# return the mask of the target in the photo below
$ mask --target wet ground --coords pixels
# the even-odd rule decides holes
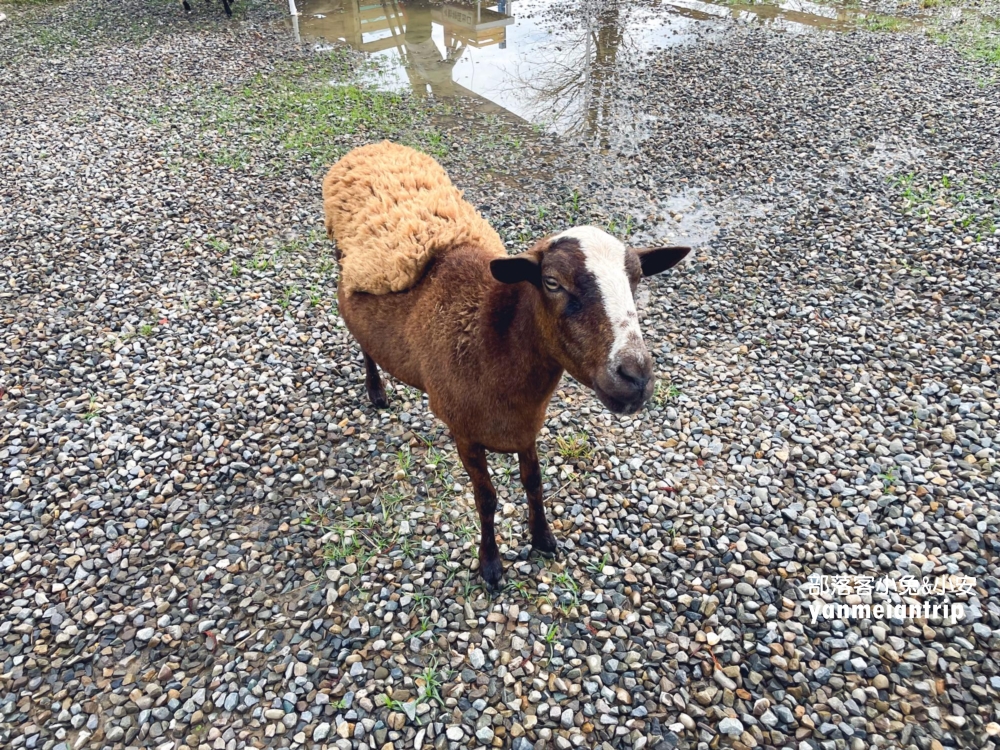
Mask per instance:
[[[692,45],[710,34],[723,32],[732,22],[787,33],[809,33],[815,30],[851,31],[861,28],[874,11],[861,9],[856,2],[823,4],[799,0],[777,3],[701,2],[697,0],[631,3],[552,0],[514,0],[504,3],[367,3],[356,0],[291,0],[297,14],[295,30],[305,40],[343,41],[383,62],[380,85],[443,97],[463,96],[484,99],[529,122],[568,136],[610,134],[621,129],[640,130],[646,113],[630,104],[629,77],[655,53],[680,45]],[[918,29],[919,20],[910,15],[901,22]]]

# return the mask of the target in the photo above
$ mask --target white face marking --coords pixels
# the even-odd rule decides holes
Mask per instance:
[[[584,255],[587,270],[595,277],[601,294],[604,307],[614,334],[613,344],[609,356],[609,364],[613,369],[617,368],[620,353],[630,346],[642,346],[642,341],[637,312],[630,284],[625,269],[626,248],[620,241],[594,226],[583,226],[569,229],[557,235],[552,239],[569,238],[577,240]]]

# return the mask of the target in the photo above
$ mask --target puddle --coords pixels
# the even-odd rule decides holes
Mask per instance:
[[[733,22],[763,26],[787,33],[815,33],[819,30],[842,31],[856,28],[865,15],[856,8],[797,0],[779,0],[773,3],[707,2],[700,0],[649,0],[631,3],[624,0],[523,0],[446,2],[375,0],[288,0],[296,34],[305,41],[348,44],[379,59],[383,64],[378,86],[442,98],[458,97],[568,137],[601,137],[604,147],[629,154],[644,137],[648,122],[636,106],[638,97],[627,97],[626,79],[654,51],[687,44],[723,30]]]

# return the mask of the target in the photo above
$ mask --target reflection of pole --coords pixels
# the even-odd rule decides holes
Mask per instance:
[[[295,0],[288,0],[289,4],[289,9],[292,21],[294,35],[297,44],[301,44],[301,37],[299,27],[299,21],[297,9],[295,4]]]

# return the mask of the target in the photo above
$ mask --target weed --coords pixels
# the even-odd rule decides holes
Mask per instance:
[[[391,711],[399,712],[403,712],[403,703],[400,701],[391,699],[388,694],[382,694],[379,698],[382,704]]]
[[[553,622],[548,625],[544,638],[546,643],[551,646],[557,638],[558,634],[558,628],[557,624]]]
[[[205,243],[216,252],[220,254],[225,254],[229,249],[229,244],[223,240],[216,238],[208,238]]]
[[[397,492],[383,492],[381,496],[380,502],[383,518],[383,523],[389,524],[393,517],[398,511],[403,501],[406,497],[403,493]]]
[[[625,219],[624,234],[626,238],[632,236],[634,229],[634,218],[630,215],[626,215]]]
[[[339,139],[330,137],[331,133],[346,134],[364,133],[370,140],[388,138],[411,145],[435,156],[443,156],[449,149],[441,132],[426,125],[425,116],[417,101],[411,101],[399,93],[382,91],[346,82],[347,60],[346,54],[338,50],[305,66],[300,63],[287,65],[276,73],[256,76],[238,95],[204,102],[207,123],[235,143],[238,139],[251,144],[247,151],[220,150],[214,159],[227,166],[242,166],[248,164],[253,142],[277,143],[292,157],[317,167],[331,163],[344,153]]]
[[[324,275],[332,273],[335,269],[335,265],[332,259],[325,255],[323,255],[320,260],[319,264],[317,266],[317,272]]]
[[[284,309],[287,309],[290,305],[293,297],[298,294],[299,290],[296,286],[292,285],[285,288],[282,297],[279,301],[279,305]]]
[[[879,14],[871,14],[864,17],[861,22],[862,27],[868,31],[877,32],[898,32],[904,30],[908,24],[904,20],[896,17]]]
[[[515,581],[511,581],[509,585],[523,598],[527,598],[529,593],[529,586],[526,580],[517,580]]]
[[[357,537],[353,534],[348,535],[341,535],[340,539],[336,541],[328,542],[324,548],[322,554],[324,559],[327,564],[337,564],[345,561],[350,557],[355,556],[360,549],[360,544]]]
[[[890,467],[878,476],[882,480],[883,486],[886,489],[894,486],[897,480],[897,471],[896,467]]]
[[[153,332],[153,326],[147,323],[141,325],[139,329],[139,335],[146,337],[150,336]]]
[[[88,410],[83,415],[83,419],[88,420],[96,418],[100,412],[96,397],[92,394],[90,397],[88,405]]]
[[[671,382],[658,381],[654,387],[653,400],[655,405],[662,406],[668,402],[674,400],[683,395],[683,392]]]
[[[605,553],[597,562],[589,564],[587,567],[588,571],[595,575],[600,575],[604,568],[610,564],[610,556]]]
[[[471,600],[474,592],[482,588],[480,581],[474,581],[470,579],[466,579],[463,583],[462,592],[462,596],[467,600]]]
[[[415,548],[415,543],[411,537],[404,537],[399,543],[400,550],[406,558],[413,559]]]
[[[443,674],[438,671],[435,664],[427,667],[421,672],[415,678],[420,690],[418,701],[427,702],[434,701],[444,708],[445,704],[440,692],[445,680],[447,679],[447,673]]]
[[[555,440],[559,454],[565,459],[569,460],[588,459],[592,452],[588,442],[588,437],[586,433],[581,432],[572,435],[567,438],[560,436],[556,436]]]
[[[408,476],[412,465],[413,457],[409,450],[400,449],[396,455],[398,469]]]
[[[272,266],[273,266],[273,262],[268,256],[263,253],[257,253],[250,259],[249,267],[255,270],[263,271]]]

